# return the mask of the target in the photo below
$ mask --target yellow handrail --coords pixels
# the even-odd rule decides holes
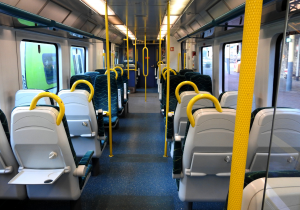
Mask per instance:
[[[143,75],[145,78],[145,103],[147,100],[147,77],[149,73],[148,68],[149,68],[148,49],[146,46],[146,33],[144,36],[145,44],[145,46],[142,51],[143,61]],[[144,50],[146,50],[147,54],[147,73],[145,76],[144,67],[144,61],[145,59],[144,54]]]
[[[107,74],[108,98],[108,110],[109,108],[107,115],[108,113],[109,121],[109,141],[110,153],[109,157],[113,157],[112,142],[112,129],[111,112],[111,85],[110,78],[110,74],[111,73]],[[109,45],[109,33],[108,16],[108,8],[107,1],[105,1],[105,21],[106,39],[106,50],[108,54],[107,59],[107,66],[110,66]]]
[[[90,94],[88,100],[90,103],[94,95],[94,88],[92,84],[86,80],[77,80],[72,86],[70,92],[76,91],[75,90],[76,86],[81,83],[83,83],[89,86],[90,90]]]
[[[30,105],[29,111],[30,110],[32,110],[36,108],[36,105],[39,100],[40,99],[44,97],[48,97],[54,99],[57,103],[59,105],[60,109],[58,116],[56,120],[56,124],[59,126],[64,116],[65,112],[65,107],[63,102],[61,98],[58,96],[52,93],[48,92],[43,92],[41,93],[40,93],[36,96],[33,99]]]
[[[182,82],[177,86],[175,91],[175,95],[179,104],[181,104],[181,99],[179,93],[180,88],[185,85],[191,85],[194,89],[197,94],[199,94],[199,92],[198,88],[196,84],[190,81],[185,81],[183,82]]]
[[[168,69],[170,70],[166,70],[163,75],[163,76],[166,81],[166,73],[170,71],[171,71],[175,74],[173,75],[177,75],[176,71],[172,70],[174,69]]]
[[[106,70],[105,75],[107,75],[107,72],[110,71],[114,71],[116,75],[115,77],[116,81],[118,77],[118,74],[116,70],[114,69],[108,69],[110,70]]]
[[[207,99],[211,100],[214,104],[218,112],[222,112],[222,109],[220,104],[218,100],[218,99],[213,96],[209,94],[201,94],[192,98],[188,104],[187,109],[187,115],[191,125],[193,128],[195,125],[195,121],[193,117],[192,110],[193,106],[195,102],[201,99]]]
[[[178,53],[178,57],[177,68],[177,72],[181,71],[180,70],[180,59],[181,53]]]
[[[164,74],[164,71],[168,69],[168,67],[164,67],[162,70],[162,74]]]
[[[106,65],[107,67],[106,62],[106,53],[101,54],[104,56],[104,61],[105,65],[104,67],[106,70]]]
[[[167,88],[166,107],[165,114],[166,112],[165,137],[164,155],[163,157],[168,157],[167,154],[167,136],[168,120],[169,106],[169,102],[170,84],[170,72],[171,71],[167,71],[167,82],[166,80]],[[167,69],[169,70],[170,68],[170,1],[168,1],[167,4]]]
[[[119,69],[121,70],[121,76],[123,76],[123,70],[120,66],[116,66],[114,69],[114,70]]]

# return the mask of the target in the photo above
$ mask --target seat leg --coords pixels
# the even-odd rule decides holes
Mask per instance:
[[[191,202],[184,202],[184,210],[192,210],[193,207],[193,203]]]
[[[96,176],[100,174],[100,163],[99,158],[92,158],[92,169],[91,174],[92,176]]]
[[[70,201],[70,209],[73,210],[81,210],[82,209],[81,204],[81,197],[80,197],[76,200],[74,200]]]

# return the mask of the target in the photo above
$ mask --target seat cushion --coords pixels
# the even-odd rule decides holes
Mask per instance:
[[[109,124],[109,117],[108,116],[104,116],[103,119],[105,127],[106,126],[110,125]],[[113,125],[114,124],[117,122],[118,118],[117,116],[113,116],[111,119]]]
[[[199,91],[206,91],[212,94],[212,81],[210,76],[206,75],[196,75],[192,76],[190,80],[197,85]]]
[[[1,109],[0,110],[0,121],[4,130],[6,136],[8,141],[9,141],[10,144],[10,137],[9,128],[6,116],[5,115]]]

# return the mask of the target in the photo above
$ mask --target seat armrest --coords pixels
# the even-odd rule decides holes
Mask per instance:
[[[6,166],[3,159],[2,158],[0,154],[0,165],[1,165],[3,169],[0,169],[0,174],[7,174],[12,172],[13,171],[13,167],[11,166]]]
[[[88,166],[89,163],[92,158],[92,157],[94,153],[94,151],[92,150],[87,151],[86,153],[82,158],[78,164],[79,165],[83,165]]]

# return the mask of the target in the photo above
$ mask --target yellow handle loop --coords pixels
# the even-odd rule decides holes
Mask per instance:
[[[161,72],[163,75],[164,71],[168,68],[166,67],[164,67]]]
[[[163,61],[158,61],[157,66],[159,66],[159,64],[163,64]]]
[[[167,69],[163,74],[164,79],[166,80],[166,74],[168,71]],[[169,71],[172,71],[176,76],[177,74],[173,69],[169,69]]]
[[[187,115],[191,125],[193,128],[195,125],[195,121],[192,114],[192,109],[195,102],[201,99],[207,99],[211,100],[214,104],[218,112],[222,112],[221,104],[220,106],[218,99],[213,96],[209,94],[201,94],[192,98],[189,103],[187,107]]]
[[[199,92],[198,88],[195,83],[194,83],[190,81],[186,81],[182,82],[177,86],[175,91],[175,95],[177,99],[179,104],[181,104],[181,99],[179,95],[179,91],[182,86],[186,85],[190,85],[194,88],[195,92],[199,94]]]
[[[143,60],[143,76],[146,77],[147,77],[149,72],[148,71],[149,66],[148,68],[149,65],[149,61],[148,56],[149,58],[148,53],[148,48],[146,47],[144,47],[142,52]],[[145,61],[144,56],[144,52],[145,48],[147,52],[147,75],[145,75],[144,70],[144,59]]]
[[[106,71],[105,74],[106,76],[107,74],[107,72],[110,71],[114,71],[116,75],[115,78],[117,81],[118,75],[117,71],[113,69],[110,69]]]
[[[36,105],[39,100],[40,99],[44,97],[48,97],[54,99],[58,104],[60,108],[60,111],[58,116],[56,120],[56,124],[59,126],[64,116],[65,112],[65,107],[63,102],[61,98],[54,94],[49,92],[43,92],[41,93],[40,93],[36,96],[33,99],[30,105],[29,111],[30,110],[32,110],[36,108]]]
[[[94,95],[94,88],[92,84],[86,80],[77,80],[72,86],[70,92],[76,91],[75,90],[75,89],[77,85],[82,83],[88,85],[90,89],[90,94],[88,100],[90,103]]]
[[[120,66],[116,66],[115,68],[114,66],[114,70],[119,69],[121,70],[121,76],[123,76],[123,70]]]

